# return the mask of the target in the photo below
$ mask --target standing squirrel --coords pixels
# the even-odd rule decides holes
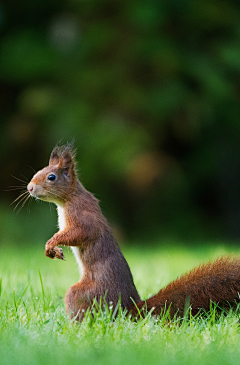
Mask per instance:
[[[92,304],[95,298],[99,303],[101,297],[105,297],[107,302],[115,307],[121,296],[121,306],[131,312],[134,317],[138,316],[140,310],[144,308],[153,310],[153,314],[161,314],[162,310],[169,307],[171,317],[176,313],[182,317],[186,303],[191,306],[193,316],[202,308],[208,311],[210,307],[210,301],[217,302],[221,307],[228,303],[232,305],[239,301],[240,285],[240,259],[228,257],[219,259],[212,263],[202,265],[177,279],[159,291],[159,293],[145,301],[141,300],[134,284],[132,275],[128,265],[114,237],[111,229],[99,206],[97,199],[83,187],[78,178],[76,169],[75,154],[72,144],[62,146],[57,145],[52,151],[48,166],[37,172],[33,177],[27,187],[31,196],[44,201],[55,203],[57,207],[58,215],[59,231],[47,241],[45,248],[45,255],[51,258],[65,259],[62,250],[59,246],[70,246],[74,254],[81,273],[81,280],[69,288],[65,297],[66,312],[71,317],[82,320],[84,313]]]
[[[45,255],[51,258],[63,259],[62,249],[56,246],[71,246],[81,273],[81,280],[69,288],[65,297],[66,310],[69,315],[81,320],[84,312],[92,305],[94,298],[99,302],[100,298],[106,298],[107,303],[116,306],[121,294],[121,306],[128,309],[133,305],[132,299],[137,303],[141,301],[134,284],[130,269],[114,237],[111,229],[99,206],[97,199],[83,187],[78,178],[76,168],[75,153],[71,144],[64,146],[56,146],[50,155],[49,165],[36,173],[27,187],[31,196],[42,200],[57,204],[59,230],[52,238],[47,241],[45,248]]]

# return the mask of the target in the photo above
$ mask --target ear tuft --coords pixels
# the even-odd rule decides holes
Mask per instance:
[[[74,140],[73,140],[69,142],[67,142],[67,144],[62,146],[61,148],[62,156],[64,158],[68,156],[70,156],[72,160],[74,160],[76,153],[76,151],[74,147]]]
[[[61,168],[64,170],[64,174],[67,176],[70,170],[74,171],[76,167],[75,157],[76,153],[76,151],[74,148],[74,141],[71,141],[64,145],[57,144],[55,148],[53,150],[50,157],[49,164],[50,165],[54,165],[58,164],[59,168]]]

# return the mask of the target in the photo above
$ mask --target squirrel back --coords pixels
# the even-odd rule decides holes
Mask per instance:
[[[221,257],[214,261],[203,264],[193,269],[188,273],[184,274],[169,284],[155,295],[147,300],[137,303],[137,307],[140,309],[144,308],[148,311],[154,308],[152,313],[157,316],[165,309],[169,309],[169,313],[171,318],[176,314],[182,318],[185,310],[190,306],[192,315],[195,315],[202,309],[208,312],[210,309],[210,301],[217,303],[220,309],[226,308],[230,306],[235,307],[239,301],[240,287],[240,257],[226,256],[228,257]],[[135,305],[132,308],[132,316],[138,316],[138,311]]]

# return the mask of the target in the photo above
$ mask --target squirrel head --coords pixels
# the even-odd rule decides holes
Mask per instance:
[[[31,196],[36,198],[42,200],[59,204],[64,204],[75,190],[78,181],[76,169],[75,155],[75,151],[71,142],[67,144],[62,146],[58,145],[54,148],[50,156],[49,165],[36,173],[30,182],[27,187],[29,192]]]

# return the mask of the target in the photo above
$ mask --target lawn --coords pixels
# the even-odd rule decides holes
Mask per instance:
[[[170,323],[163,318],[157,319],[150,316],[136,323],[122,313],[114,322],[107,310],[97,311],[93,320],[89,315],[81,324],[71,322],[66,316],[63,301],[64,294],[67,288],[79,279],[78,269],[72,254],[65,249],[66,262],[48,259],[44,255],[44,246],[36,243],[35,247],[10,245],[1,245],[0,288],[0,363],[5,364],[113,364],[205,364],[235,364],[239,362],[240,350],[240,328],[239,323],[240,311],[219,316],[214,311],[203,317],[186,319],[181,323],[174,321]],[[236,247],[229,247],[222,245],[210,245],[187,247],[165,243],[146,248],[142,246],[121,247],[130,266],[141,297],[146,298],[155,292],[182,273],[200,263],[230,252],[239,252]]]

